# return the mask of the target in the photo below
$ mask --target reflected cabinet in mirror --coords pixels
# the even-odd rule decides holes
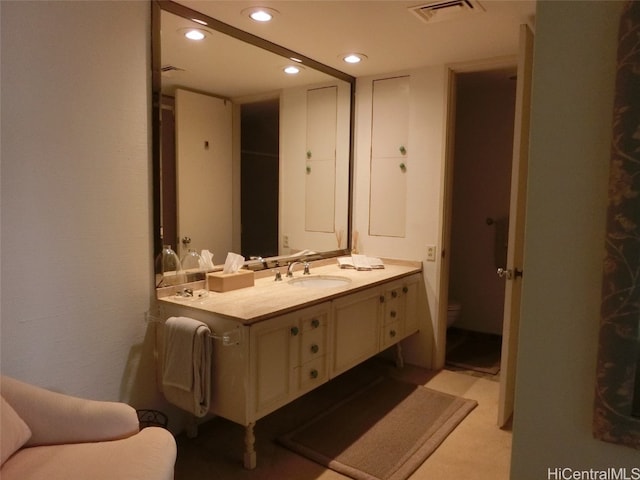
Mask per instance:
[[[156,0],[152,5],[153,68],[154,211],[155,253],[160,252],[162,245],[171,245],[181,258],[190,250],[210,250],[216,265],[223,264],[228,252],[241,253],[247,260],[270,257],[270,263],[253,262],[252,266],[269,266],[301,252],[323,256],[337,255],[348,249],[350,236],[353,91],[356,80],[350,76],[174,2]],[[200,40],[191,40],[184,35],[193,30],[205,36]],[[298,66],[299,74],[284,73],[287,66]]]

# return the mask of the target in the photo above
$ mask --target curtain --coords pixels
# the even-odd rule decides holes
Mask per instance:
[[[623,9],[619,28],[615,93],[606,233],[606,254],[604,258],[600,329],[593,431],[596,438],[640,449],[640,420],[638,416],[640,383],[640,286],[640,2],[629,1]]]

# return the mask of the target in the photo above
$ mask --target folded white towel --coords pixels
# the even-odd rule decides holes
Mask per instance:
[[[210,336],[211,332],[206,324],[187,317],[172,317],[166,320],[164,332],[163,379],[163,391],[167,400],[179,407],[199,417],[206,415],[210,405],[211,373],[211,353],[212,349]]]

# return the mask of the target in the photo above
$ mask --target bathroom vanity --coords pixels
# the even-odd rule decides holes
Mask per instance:
[[[287,278],[282,269],[282,281],[276,281],[273,271],[266,271],[256,275],[255,286],[223,293],[209,292],[202,297],[183,298],[170,291],[158,291],[161,321],[173,316],[187,316],[207,323],[213,334],[211,413],[245,426],[245,443],[244,466],[250,470],[256,466],[253,429],[256,421],[358,364],[393,345],[397,345],[397,362],[403,362],[399,342],[418,331],[418,300],[422,278],[421,263],[385,260],[385,268],[366,271],[343,269],[333,259],[311,264],[311,275],[303,275],[302,269],[294,271],[294,278]],[[162,349],[162,329],[159,329],[159,342]],[[193,288],[204,288],[204,281]]]

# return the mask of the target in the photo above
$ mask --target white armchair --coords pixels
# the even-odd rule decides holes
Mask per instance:
[[[140,430],[136,411],[124,403],[87,400],[53,392],[3,376],[0,379],[0,446],[1,460],[0,477],[4,480],[75,480],[129,480],[173,480],[176,455],[176,443],[171,433],[162,428],[150,427]]]

